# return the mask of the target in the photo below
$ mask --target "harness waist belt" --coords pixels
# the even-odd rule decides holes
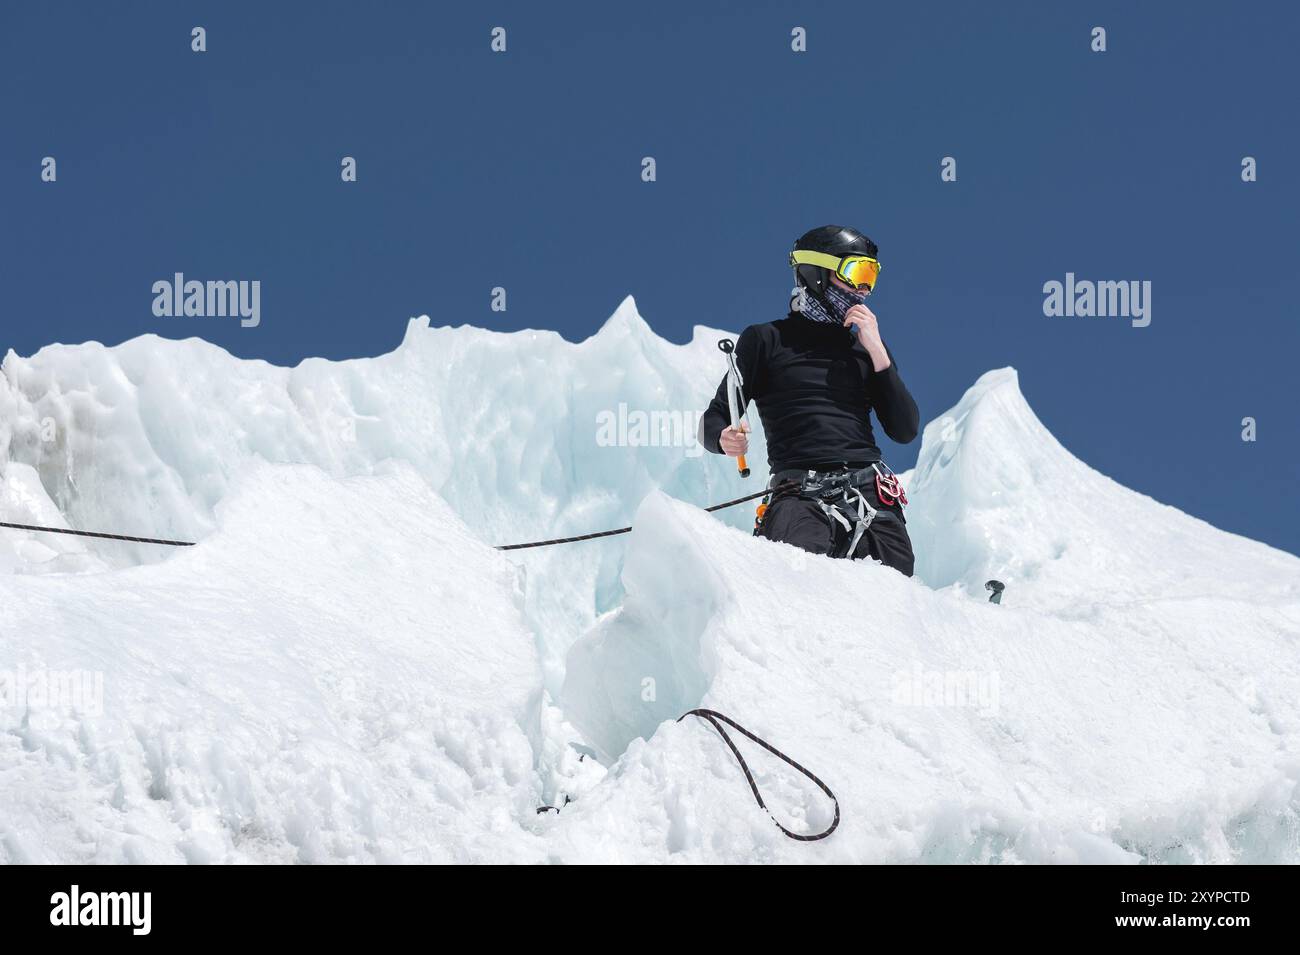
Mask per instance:
[[[877,472],[871,465],[857,470],[817,471],[794,469],[783,470],[773,474],[769,482],[769,487],[788,482],[800,482],[801,489],[816,486],[832,487],[838,485],[857,487],[875,480]]]
[[[887,466],[874,464],[861,469],[832,471],[815,471],[795,469],[782,470],[773,474],[769,482],[769,490],[776,490],[780,484],[798,484],[797,492],[803,495],[818,498],[830,498],[841,497],[840,493],[874,482],[883,473],[877,469],[883,467],[885,475],[894,476]],[[891,508],[897,501],[882,497],[881,502],[887,508],[878,512],[879,517],[889,520],[899,520],[899,515]],[[779,493],[794,493],[796,488],[787,488]]]
[[[853,557],[859,542],[872,523],[877,519],[901,521],[901,517],[888,506],[878,509],[873,507],[860,489],[874,480],[882,505],[893,505],[895,501],[884,498],[880,490],[882,476],[886,474],[893,478],[892,472],[885,466],[883,473],[878,463],[865,468],[853,470],[824,471],[788,469],[774,473],[768,485],[774,499],[792,493],[814,500],[830,520],[841,525],[848,534],[847,542],[830,555],[836,557]],[[797,482],[797,488],[790,486]]]

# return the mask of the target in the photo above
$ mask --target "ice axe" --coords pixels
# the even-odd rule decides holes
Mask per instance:
[[[743,378],[738,368],[735,358],[735,346],[731,339],[721,339],[718,344],[719,349],[726,354],[728,362],[727,381],[726,387],[731,426],[734,430],[739,431],[742,417],[746,404],[743,393]],[[744,454],[736,459],[741,478],[747,478],[750,473]]]

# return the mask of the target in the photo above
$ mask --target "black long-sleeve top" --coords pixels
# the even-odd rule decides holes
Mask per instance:
[[[887,436],[899,443],[911,443],[919,431],[919,409],[899,375],[891,352],[889,368],[877,373],[868,353],[848,329],[792,314],[783,319],[746,328],[737,341],[735,355],[744,383],[744,398],[757,404],[766,438],[770,470],[774,473],[786,469],[824,470],[842,466],[861,468],[881,459],[868,415],[873,409]],[[711,453],[722,453],[719,436],[730,423],[725,376],[700,423],[700,443]]]

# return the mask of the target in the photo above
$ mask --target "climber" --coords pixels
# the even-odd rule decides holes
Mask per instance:
[[[735,372],[725,377],[700,423],[699,442],[708,451],[742,459],[748,449],[748,423],[730,421],[728,388],[743,381],[739,410],[742,416],[750,399],[756,404],[766,436],[772,494],[765,501],[754,534],[832,557],[873,558],[911,577],[914,557],[902,507],[907,498],[897,478],[882,461],[868,415],[873,410],[885,433],[897,443],[909,443],[918,435],[920,411],[900,376],[894,358],[881,339],[876,315],[865,305],[880,272],[877,245],[855,229],[825,225],[801,236],[790,257],[798,290],[787,318],[746,327],[734,345]]]

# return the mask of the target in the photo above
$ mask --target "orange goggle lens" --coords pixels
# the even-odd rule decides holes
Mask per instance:
[[[880,273],[880,264],[877,260],[867,257],[845,257],[840,263],[836,271],[838,276],[846,282],[858,288],[864,287],[872,291]]]

